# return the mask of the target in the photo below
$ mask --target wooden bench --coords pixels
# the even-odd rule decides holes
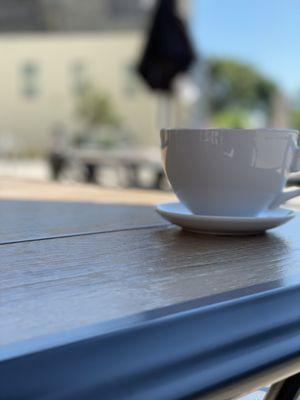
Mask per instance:
[[[164,187],[164,174],[161,163],[159,149],[127,149],[105,150],[82,148],[71,148],[66,153],[59,155],[52,155],[49,159],[53,177],[57,179],[68,166],[81,166],[85,182],[96,183],[99,170],[104,167],[110,167],[117,170],[123,169],[126,173],[127,186],[132,187],[143,187],[139,175],[141,169],[146,169],[151,172],[153,179],[149,187],[159,189]]]

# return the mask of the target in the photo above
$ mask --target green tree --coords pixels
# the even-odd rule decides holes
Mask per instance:
[[[209,61],[210,71],[210,107],[212,113],[224,112],[229,109],[243,109],[249,111],[261,110],[269,114],[271,109],[272,98],[276,90],[276,86],[273,82],[262,75],[253,67],[235,60],[225,59],[212,59]]]
[[[78,100],[76,111],[77,115],[85,124],[89,128],[93,129],[105,125],[116,126],[120,123],[120,119],[115,111],[114,107],[110,98],[107,94],[103,93],[91,85],[87,85],[85,90]]]
[[[292,108],[290,111],[290,116],[289,114],[290,121],[290,125],[292,129],[295,129],[299,131],[300,133],[300,109],[298,108]],[[300,137],[298,134],[298,143],[300,146]]]
[[[290,111],[290,115],[291,127],[295,129],[300,130],[300,109],[293,109]]]
[[[240,108],[227,108],[227,109],[217,112],[213,113],[212,116],[212,120],[215,126],[217,126],[225,128],[236,128],[238,129],[245,128],[249,127],[249,114],[244,110]]]

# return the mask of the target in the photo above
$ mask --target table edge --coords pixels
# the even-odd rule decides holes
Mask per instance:
[[[295,279],[295,284],[283,288],[278,281],[221,294],[152,311],[66,333],[59,343],[57,334],[38,343],[26,342],[9,346],[0,353],[0,374],[3,378],[0,390],[0,397],[19,399],[92,399],[98,396],[108,399],[116,398],[118,394],[125,399],[172,399],[198,395],[204,398],[218,398],[220,390],[229,392],[231,397],[241,395],[260,386],[281,379],[283,375],[291,375],[300,371],[300,313],[299,309],[300,291],[300,282]],[[131,392],[134,384],[134,398]],[[51,390],[56,393],[49,397]]]

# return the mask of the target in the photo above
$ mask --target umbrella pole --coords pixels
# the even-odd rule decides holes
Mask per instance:
[[[180,98],[180,94],[178,90],[175,90],[175,92],[173,96],[174,114],[173,123],[175,127],[180,128],[182,127],[183,116],[182,113],[183,113],[181,100]]]
[[[159,110],[158,108],[159,124],[160,128],[165,128],[172,127],[173,125],[172,100],[173,100],[171,95],[163,94],[162,93],[159,97]]]
[[[158,124],[160,128],[177,127],[181,127],[183,118],[182,112],[183,112],[179,93],[172,94],[174,95],[168,94],[162,94],[159,96],[158,119]]]

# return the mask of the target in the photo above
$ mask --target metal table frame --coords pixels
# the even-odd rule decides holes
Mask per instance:
[[[287,288],[279,287],[280,283],[273,282],[268,284],[193,301],[85,328],[46,338],[7,347],[0,357],[1,399],[44,400],[73,400],[115,399],[146,400],[199,398],[204,399],[226,399],[235,398],[265,385],[280,381],[300,372],[300,315],[299,311],[300,281]],[[275,385],[267,399],[283,400],[288,397],[278,397],[278,393],[286,392],[294,378]]]

